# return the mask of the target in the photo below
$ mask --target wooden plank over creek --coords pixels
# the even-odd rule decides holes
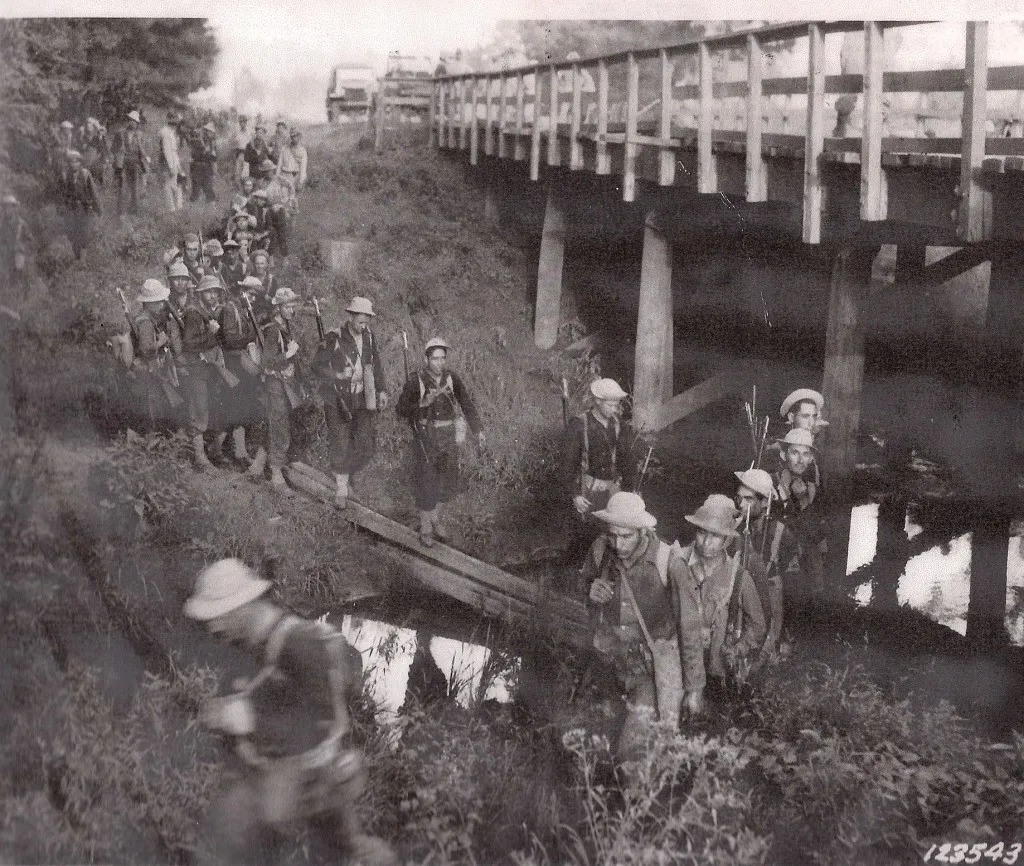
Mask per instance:
[[[537,621],[550,621],[554,634],[576,645],[584,645],[587,639],[587,618],[583,603],[547,590],[542,586],[506,572],[441,543],[429,549],[423,546],[414,530],[375,512],[350,498],[346,509],[340,515],[389,543],[384,549],[389,557],[409,567],[409,571],[426,585],[493,616],[513,617],[531,624]],[[328,475],[297,461],[285,467],[285,474],[293,487],[321,502],[334,502],[334,481]]]

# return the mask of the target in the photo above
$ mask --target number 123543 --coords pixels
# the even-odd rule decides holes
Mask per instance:
[[[1017,843],[1007,845],[1000,843],[979,843],[971,845],[967,843],[947,843],[932,845],[924,855],[924,862],[959,863],[975,864],[985,859],[993,863],[1002,863],[1008,866],[1016,863],[1024,845]]]

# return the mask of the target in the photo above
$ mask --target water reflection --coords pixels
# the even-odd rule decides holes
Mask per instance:
[[[897,592],[898,601],[963,635],[966,631],[970,591],[971,533],[966,533],[955,538],[947,545],[938,545],[910,559],[899,581]],[[1005,625],[1012,645],[1024,647],[1024,524],[1014,525],[1010,541],[1007,564],[1007,593]],[[876,503],[852,508],[847,575],[872,561],[877,551],[879,507]],[[870,580],[859,585],[851,594],[861,606],[871,604],[872,586]],[[923,530],[907,517],[905,525],[907,537],[912,538]]]
[[[504,703],[511,700],[519,667],[518,659],[506,659],[485,646],[435,635],[424,629],[417,630],[384,621],[346,614],[339,623],[332,623],[361,654],[368,691],[378,708],[380,719],[394,718],[414,693],[423,702],[449,699],[466,709],[489,699]]]

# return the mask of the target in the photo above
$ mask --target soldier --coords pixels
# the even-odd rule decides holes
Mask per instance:
[[[743,562],[753,578],[768,624],[768,634],[755,665],[760,666],[768,662],[777,650],[786,611],[786,599],[799,590],[802,581],[799,545],[791,532],[778,517],[770,514],[773,503],[778,510],[773,482],[769,473],[758,468],[734,472],[740,483],[734,500],[740,515],[737,528],[742,532]]]
[[[790,430],[783,439],[777,440],[782,449],[783,466],[776,474],[774,479],[782,510],[781,519],[796,537],[801,549],[801,564],[807,589],[812,593],[820,593],[824,587],[824,562],[826,538],[825,511],[821,489],[814,470],[816,451],[812,434],[806,429],[797,427]]]
[[[261,123],[257,123],[252,138],[247,145],[244,152],[244,159],[247,164],[249,176],[256,178],[260,173],[262,163],[270,158],[270,151],[266,139],[266,127]]]
[[[191,167],[192,187],[190,201],[196,203],[201,192],[209,203],[216,200],[214,185],[214,172],[217,159],[216,136],[216,129],[212,123],[207,123],[191,137]]]
[[[211,854],[217,863],[267,863],[268,849],[289,824],[314,820],[353,861],[372,866],[397,866],[397,858],[384,840],[362,834],[355,804],[366,782],[361,754],[349,745],[352,726],[348,703],[358,695],[361,681],[360,655],[328,624],[310,622],[288,613],[264,598],[271,582],[261,579],[239,559],[223,559],[204,569],[197,577],[193,593],[184,606],[184,615],[205,625],[210,633],[244,645],[259,654],[265,666],[237,692],[210,700],[201,711],[203,723],[234,738],[239,763],[209,813]]]
[[[383,366],[376,339],[369,327],[369,321],[376,316],[370,299],[355,296],[347,307],[348,321],[325,335],[325,343],[318,349],[311,368],[319,380],[331,450],[331,463],[336,479],[336,505],[345,508],[350,490],[351,476],[366,466],[372,458],[375,447],[375,420],[377,411],[386,409],[388,398]]]
[[[237,183],[241,183],[242,179],[248,176],[248,164],[245,158],[247,148],[251,140],[251,136],[247,128],[248,118],[244,115],[238,115],[239,129],[232,140],[234,155],[234,177]]]
[[[682,578],[681,561],[655,533],[656,518],[647,511],[643,499],[635,493],[617,492],[608,499],[607,507],[593,513],[606,530],[590,546],[581,574],[587,593],[587,608],[594,631],[593,644],[605,675],[614,683],[613,692],[626,697],[627,713],[615,750],[620,760],[634,756],[643,714],[657,711],[662,723],[678,726],[682,687],[677,629],[673,611],[674,588]]]
[[[476,409],[467,389],[458,375],[447,369],[447,357],[452,348],[441,338],[432,338],[425,347],[426,366],[406,382],[396,408],[397,413],[413,427],[414,444],[412,477],[414,496],[420,519],[420,541],[427,547],[433,546],[435,537],[446,542],[451,536],[442,522],[441,506],[452,501],[457,494],[459,485],[458,446],[465,436],[465,424],[476,437],[480,447],[484,446],[485,438]]]
[[[271,298],[280,286],[277,276],[270,271],[270,254],[264,250],[256,250],[250,257],[249,264],[252,276],[260,281],[264,295]]]
[[[189,233],[184,236],[182,243],[182,261],[197,285],[204,275],[201,252],[201,245],[199,236],[194,233]]]
[[[308,156],[306,148],[302,143],[302,133],[297,129],[293,129],[290,134],[288,145],[282,149],[277,165],[278,173],[289,180],[295,193],[301,191],[306,184],[308,164]]]
[[[247,226],[253,233],[252,238],[253,248],[259,247],[262,243],[262,248],[270,252],[269,248],[272,243],[272,235],[274,231],[274,220],[266,189],[261,186],[254,190],[247,207],[251,215],[250,224],[254,218],[255,225]],[[239,224],[239,231],[245,231],[243,227]],[[261,178],[260,183],[264,183]]]
[[[10,192],[2,197],[2,214],[0,214],[0,272],[5,285],[12,288],[17,288],[23,293],[27,292],[28,280],[29,231],[26,221],[21,217],[19,200]]]
[[[600,524],[590,519],[589,515],[605,506],[611,495],[623,489],[633,490],[636,480],[636,461],[633,453],[635,437],[631,427],[621,420],[622,401],[628,396],[614,380],[606,378],[593,381],[590,386],[593,408],[570,419],[565,432],[561,453],[559,474],[565,491],[579,517],[574,521],[565,555],[565,563],[575,566],[601,529]]]
[[[187,306],[189,293],[194,284],[188,269],[181,260],[175,260],[168,268],[168,279],[170,294],[169,303],[173,312],[180,317]]]
[[[748,571],[741,567],[739,553],[729,555],[727,549],[731,540],[740,535],[735,528],[738,516],[729,497],[712,493],[695,513],[684,518],[699,529],[693,543],[681,549],[679,556],[682,569],[676,582],[680,645],[682,661],[685,711],[694,717],[705,710],[705,691],[709,686],[713,696],[724,696],[726,675],[731,672],[741,678],[751,656],[756,655],[764,644],[766,629],[764,614],[757,589]]]
[[[300,347],[292,336],[291,323],[298,305],[298,295],[288,287],[281,287],[275,294],[272,300],[274,311],[271,319],[263,327],[262,368],[267,427],[267,445],[265,460],[270,464],[271,482],[275,490],[288,498],[295,494],[287,485],[282,473],[290,444],[291,413],[299,404],[295,375],[295,359]],[[248,472],[256,480],[263,476],[263,467],[259,452]]]
[[[148,171],[150,160],[145,151],[140,130],[141,117],[138,111],[133,110],[127,114],[126,126],[115,135],[113,146],[113,160],[115,183],[117,195],[117,211],[120,216],[123,212],[124,191],[126,186],[128,193],[128,214],[138,214],[139,189],[143,175]]]
[[[266,196],[266,202],[269,208],[265,225],[259,227],[270,231],[268,251],[273,255],[281,255],[286,265],[289,252],[289,220],[294,197],[294,190],[277,175],[275,170],[274,174],[264,185],[261,180],[263,194]]]
[[[76,149],[67,152],[68,168],[63,180],[62,197],[65,208],[65,228],[76,259],[81,259],[84,249],[89,245],[91,237],[91,220],[93,215],[100,215],[102,209],[92,176],[82,163],[82,156]]]
[[[202,279],[182,314],[183,328],[183,350],[181,356],[181,381],[188,405],[188,433],[193,447],[194,467],[198,473],[213,468],[205,449],[205,435],[210,427],[211,405],[211,391],[216,400],[219,386],[213,379],[215,366],[222,363],[217,336],[219,327],[213,307],[213,300],[220,288],[216,278],[211,276]]]
[[[104,182],[106,165],[109,155],[109,145],[105,129],[99,121],[93,117],[87,118],[82,148],[84,165],[90,170],[96,182],[102,186]]]
[[[167,114],[166,123],[158,132],[159,159],[165,202],[171,212],[183,209],[183,196],[180,180],[183,172],[178,150],[180,118],[172,111]]]
[[[136,299],[141,305],[141,312],[131,322],[131,339],[129,343],[130,356],[122,359],[141,388],[141,397],[145,405],[145,414],[154,425],[158,420],[175,419],[182,400],[176,389],[177,379],[175,360],[182,352],[181,331],[168,305],[169,290],[156,279],[147,279]]]
[[[221,278],[222,263],[224,252],[223,248],[219,240],[212,238],[203,244],[203,251],[202,266],[205,274],[210,274]]]
[[[289,139],[287,123],[283,119],[276,122],[275,133],[269,145],[270,158],[277,164],[282,153],[289,143]]]
[[[811,389],[798,389],[787,396],[780,407],[780,416],[785,419],[791,428],[798,428],[808,430],[812,435],[816,434],[829,423],[822,418],[824,398],[819,392]]]
[[[225,365],[239,380],[239,384],[224,395],[222,418],[225,430],[231,431],[234,460],[241,465],[249,468],[253,461],[249,456],[246,440],[247,427],[251,432],[250,439],[257,439],[262,443],[259,404],[261,390],[255,348],[258,344],[256,326],[245,296],[246,290],[260,290],[259,281],[252,277],[247,277],[227,291],[228,296],[220,310],[218,320],[220,326],[218,335],[223,350]]]
[[[248,273],[248,267],[241,257],[239,242],[230,236],[223,244],[224,258],[221,267],[221,280],[226,288],[230,291],[245,278]]]

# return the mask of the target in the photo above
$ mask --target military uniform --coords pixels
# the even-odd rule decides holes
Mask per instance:
[[[29,232],[28,225],[17,210],[17,200],[10,195],[9,199],[14,205],[5,202],[0,220],[0,273],[5,284],[10,287],[18,287],[23,291],[27,288],[29,255]]]
[[[194,202],[198,201],[200,194],[205,195],[207,202],[214,202],[216,198],[214,188],[214,171],[217,158],[216,140],[213,133],[205,129],[201,129],[195,132],[190,143],[191,151],[191,177],[192,185],[190,197],[190,201]]]
[[[387,390],[384,371],[376,339],[368,326],[357,339],[346,325],[327,333],[325,343],[318,349],[310,368],[319,381],[330,445],[330,464],[335,473],[350,475],[363,469],[372,459],[375,448],[375,426],[377,410],[367,407],[368,400],[376,406],[376,395]],[[347,366],[353,371],[350,379],[338,380],[334,374],[344,372]]]
[[[806,479],[794,477],[787,467],[773,475],[781,506],[781,520],[796,538],[800,548],[800,560],[803,579],[799,584],[793,583],[789,598],[798,606],[807,602],[812,594],[822,592],[824,585],[824,562],[827,534],[826,515],[827,511],[821,486],[811,479],[814,473],[806,472]]]
[[[471,432],[478,435],[482,428],[477,411],[469,393],[461,379],[456,373],[446,370],[438,380],[427,370],[420,370],[405,384],[397,405],[397,414],[416,427],[415,441],[413,447],[413,489],[418,511],[431,511],[440,503],[450,502],[458,493],[459,480],[458,447],[456,439],[456,420],[461,411]],[[441,395],[428,406],[422,408],[419,401],[436,391]]]
[[[213,366],[223,363],[216,328],[210,325],[216,321],[215,314],[194,297],[186,307],[182,316],[183,324],[182,351],[180,360],[181,384],[187,400],[188,410],[188,433],[195,449],[197,467],[201,468],[206,465],[204,438],[211,425],[211,414],[218,419],[222,411],[221,380]]]
[[[288,344],[294,340],[289,322],[279,322],[276,317],[262,326],[263,342],[262,363],[267,430],[267,444],[268,462],[272,470],[279,470],[285,465],[291,441],[291,412],[300,405],[298,389],[295,377],[295,361],[286,356]]]
[[[76,259],[81,257],[82,253],[89,244],[91,232],[91,219],[93,215],[99,215],[102,209],[91,173],[83,165],[76,168],[69,168],[63,177],[61,195],[65,210],[65,228]]]
[[[132,341],[133,357],[131,372],[138,386],[137,394],[144,407],[145,414],[152,423],[162,422],[177,423],[180,397],[176,399],[179,382],[175,364],[182,351],[182,332],[169,308],[165,308],[161,313],[154,314],[144,310],[132,320]]]
[[[222,348],[226,368],[238,378],[240,384],[223,394],[222,421],[225,429],[232,431],[235,441],[235,458],[247,463],[245,439],[248,430],[249,441],[263,443],[265,439],[265,421],[260,410],[260,400],[262,388],[259,378],[259,368],[249,354],[248,346],[257,342],[257,332],[249,316],[248,310],[242,298],[237,295],[229,296],[218,313],[219,330],[217,335]]]
[[[137,124],[133,129],[129,123],[115,135],[112,151],[114,176],[116,189],[118,215],[123,212],[124,193],[127,186],[128,202],[128,213],[138,214],[138,205],[139,189],[143,175],[148,171],[149,158],[144,149],[141,132]]]

